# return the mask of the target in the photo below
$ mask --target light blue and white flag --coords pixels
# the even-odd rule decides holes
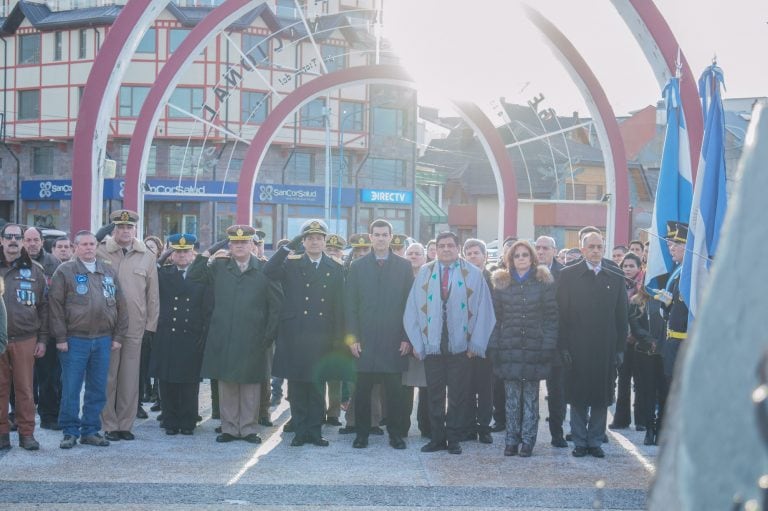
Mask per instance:
[[[652,220],[650,228],[648,261],[646,266],[645,285],[654,292],[660,287],[657,279],[673,270],[674,265],[665,240],[667,232],[666,221],[677,221],[688,222],[692,203],[693,189],[690,155],[689,141],[681,103],[678,78],[672,77],[662,93],[666,104],[667,124]]]
[[[701,98],[704,121],[704,134],[701,157],[698,168],[689,224],[689,230],[680,284],[680,291],[689,309],[689,320],[695,319],[708,280],[711,264],[716,253],[720,237],[720,232],[727,206],[725,152],[725,126],[721,92],[724,82],[722,70],[714,64],[705,70],[699,81],[699,93]]]

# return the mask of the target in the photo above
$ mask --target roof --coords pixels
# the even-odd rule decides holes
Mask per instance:
[[[6,18],[0,18],[0,35],[9,35],[14,33],[26,18],[32,26],[41,31],[111,25],[122,10],[123,6],[115,5],[59,11],[51,11],[47,5],[26,0],[19,0]],[[261,3],[251,11],[236,21],[227,28],[241,30],[251,26],[254,20],[261,17],[267,26],[273,33],[294,24],[296,28],[290,31],[292,37],[301,37],[306,34],[302,23],[295,20],[278,19],[267,3]],[[319,18],[316,39],[321,40],[328,39],[337,28],[350,44],[367,41],[365,31],[351,26],[348,17],[343,14],[333,14]],[[193,27],[203,19],[215,7],[182,7],[170,1],[165,8],[184,26]]]

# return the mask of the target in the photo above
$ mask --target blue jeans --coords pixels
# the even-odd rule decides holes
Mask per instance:
[[[101,428],[100,414],[106,403],[106,386],[109,367],[112,338],[108,336],[91,339],[68,337],[68,351],[59,353],[62,371],[62,393],[59,417],[59,424],[62,428],[64,435],[71,435],[75,437],[97,434]],[[80,394],[85,382],[84,402],[82,408],[82,419],[80,415]]]

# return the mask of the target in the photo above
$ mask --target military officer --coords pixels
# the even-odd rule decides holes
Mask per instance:
[[[172,252],[169,257],[172,264],[161,267],[158,271],[160,312],[157,331],[154,337],[152,349],[156,360],[156,373],[160,382],[160,392],[163,397],[163,424],[167,435],[192,435],[198,414],[198,399],[200,368],[202,361],[203,304],[205,285],[187,278],[187,271],[195,255],[193,247],[197,237],[190,234],[172,234],[168,239]]]
[[[343,264],[343,259],[344,257],[343,250],[346,246],[346,242],[343,237],[337,234],[330,234],[326,239],[325,253],[340,264]]]
[[[372,245],[369,233],[361,233],[359,234],[353,234],[350,238],[350,245],[352,248],[352,260],[354,260],[364,256],[370,253]]]
[[[405,244],[406,236],[401,234],[393,234],[392,239],[390,243],[390,247],[393,253],[401,257],[404,257],[405,251]]]
[[[323,382],[329,379],[339,379],[339,373],[335,370],[334,348],[343,349],[343,291],[344,279],[342,266],[324,253],[326,243],[327,227],[321,220],[311,220],[304,224],[299,235],[273,255],[264,268],[265,275],[282,285],[284,299],[273,367],[273,375],[288,379],[288,393],[290,402],[293,428],[295,435],[290,446],[301,446],[308,442],[318,446],[328,446],[328,441],[321,436],[321,419],[324,409]],[[304,254],[289,255],[292,250],[296,252],[303,244]]]

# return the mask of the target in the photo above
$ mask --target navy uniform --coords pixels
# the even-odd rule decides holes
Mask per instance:
[[[344,279],[342,266],[322,252],[318,261],[312,261],[307,253],[300,255],[289,255],[291,250],[296,250],[301,242],[313,234],[327,235],[327,228],[321,220],[311,220],[302,226],[301,233],[291,243],[277,251],[264,267],[264,272],[269,278],[282,284],[284,298],[273,366],[273,375],[288,379],[288,393],[295,436],[291,444],[297,447],[309,442],[322,447],[329,444],[321,435],[321,420],[324,410],[323,382],[329,379],[341,379],[335,368],[334,349],[343,344],[343,291]]]
[[[672,273],[666,287],[667,295],[662,308],[664,317],[667,322],[666,336],[661,351],[664,368],[664,373],[668,383],[671,383],[676,357],[682,343],[687,337],[689,311],[680,294],[680,264]],[[674,242],[685,244],[687,240],[688,225],[681,222],[668,222],[668,239]]]
[[[204,324],[204,284],[185,278],[188,267],[182,268],[172,264],[161,267],[158,272],[160,309],[158,328],[153,340],[152,349],[156,364],[156,374],[160,382],[160,390],[163,400],[163,426],[169,436],[178,433],[191,434],[195,427],[198,414],[198,398],[200,371],[202,360],[202,336]],[[191,251],[197,238],[189,234],[175,234],[167,238],[173,251]]]

